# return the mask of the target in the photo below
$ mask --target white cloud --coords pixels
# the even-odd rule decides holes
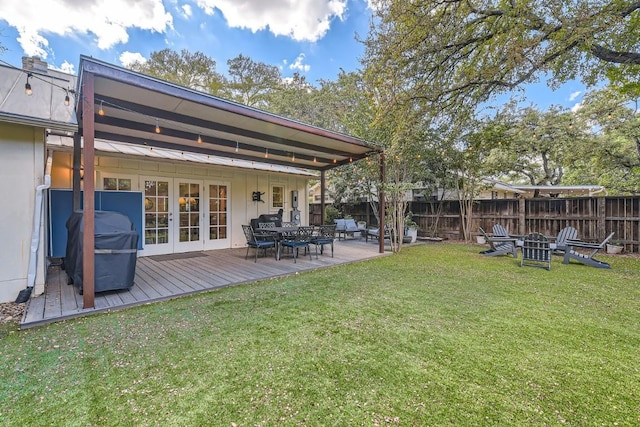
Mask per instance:
[[[181,6],[180,9],[182,15],[185,19],[189,19],[193,14],[192,8],[190,4],[185,4]]]
[[[0,0],[0,10],[2,10],[2,18],[11,26],[16,28],[19,34],[18,41],[27,56],[37,55],[45,60],[50,53],[47,36],[53,34],[61,36],[88,35],[92,36],[97,47],[101,49],[108,49],[119,43],[126,43],[129,38],[128,30],[134,28],[163,33],[173,26],[172,16],[165,10],[162,0],[48,0],[44,2],[40,0]]]
[[[56,65],[48,64],[48,68],[54,69],[68,74],[72,74],[74,75],[76,74],[74,65],[65,60],[61,66],[59,67],[54,66]]]
[[[569,101],[573,101],[578,98],[581,94],[583,92],[579,91],[574,91],[576,92],[571,93],[569,97]]]
[[[126,67],[129,67],[132,63],[136,62],[145,63],[146,59],[142,54],[135,52],[124,51],[119,57],[119,59],[122,65]]]
[[[578,103],[571,107],[571,111],[574,113],[578,112],[581,108],[582,110],[583,105],[582,103]]]
[[[296,58],[294,62],[289,65],[289,69],[294,70],[298,70],[302,71],[307,72],[311,69],[311,66],[307,64],[303,64],[304,58],[305,58],[305,54],[304,53],[300,53]],[[285,63],[286,65],[286,60]]]
[[[230,27],[245,28],[255,33],[260,30],[267,30],[277,36],[289,37],[297,41],[309,41],[314,42],[322,38],[329,30],[332,18],[344,19],[347,7],[347,0],[299,0],[295,1],[287,0],[197,0],[196,5],[203,9],[205,13],[212,15],[215,7],[221,11]]]

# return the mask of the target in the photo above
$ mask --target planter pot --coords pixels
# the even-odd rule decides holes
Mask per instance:
[[[478,244],[486,244],[486,241],[485,237],[481,235],[477,235],[476,238]]]
[[[415,243],[417,239],[418,228],[409,228],[405,230],[405,237],[410,237],[410,239],[409,243]]]
[[[618,254],[623,252],[624,248],[624,246],[615,245],[609,244],[607,244],[606,247],[606,252],[609,254]]]

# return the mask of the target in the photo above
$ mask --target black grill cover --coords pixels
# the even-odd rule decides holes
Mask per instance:
[[[125,215],[118,212],[108,211],[95,211],[95,266],[94,292],[98,292],[125,289],[130,289],[134,283],[138,241],[139,237],[131,220]],[[67,234],[67,244],[64,265],[70,284],[76,285],[82,294],[83,272],[83,211],[74,211],[66,222]]]

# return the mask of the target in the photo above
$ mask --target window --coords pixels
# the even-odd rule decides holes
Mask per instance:
[[[277,208],[275,209],[284,208],[284,187],[282,186],[273,186],[272,189],[272,198],[271,196],[272,204],[272,208]]]
[[[132,191],[132,182],[131,178],[106,177],[103,177],[103,190],[112,191]]]

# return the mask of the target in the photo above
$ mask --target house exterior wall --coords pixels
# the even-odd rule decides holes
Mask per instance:
[[[45,155],[45,129],[0,122],[0,194],[2,206],[0,213],[0,302],[15,301],[19,291],[26,287],[35,207],[36,187],[44,183]],[[44,286],[44,250],[46,238],[44,227],[45,222],[41,221],[40,237],[34,294],[42,293]]]
[[[228,183],[230,191],[230,247],[246,247],[246,241],[241,225],[250,223],[250,220],[262,214],[277,213],[279,208],[272,206],[272,187],[276,186],[284,188],[283,220],[288,221],[291,208],[291,192],[297,189],[299,196],[298,209],[305,225],[308,217],[308,206],[303,196],[307,193],[307,178],[289,174],[201,164],[191,162],[166,160],[153,161],[138,157],[119,155],[98,155],[95,160],[96,180],[96,190],[102,190],[102,177],[111,176],[132,178],[132,191],[143,191],[142,184],[145,176],[154,176],[168,178],[180,178]],[[72,189],[72,153],[67,151],[56,151],[53,158],[52,179],[52,188],[65,189]],[[263,202],[252,201],[253,192],[261,192]],[[146,255],[143,250],[140,255]]]

